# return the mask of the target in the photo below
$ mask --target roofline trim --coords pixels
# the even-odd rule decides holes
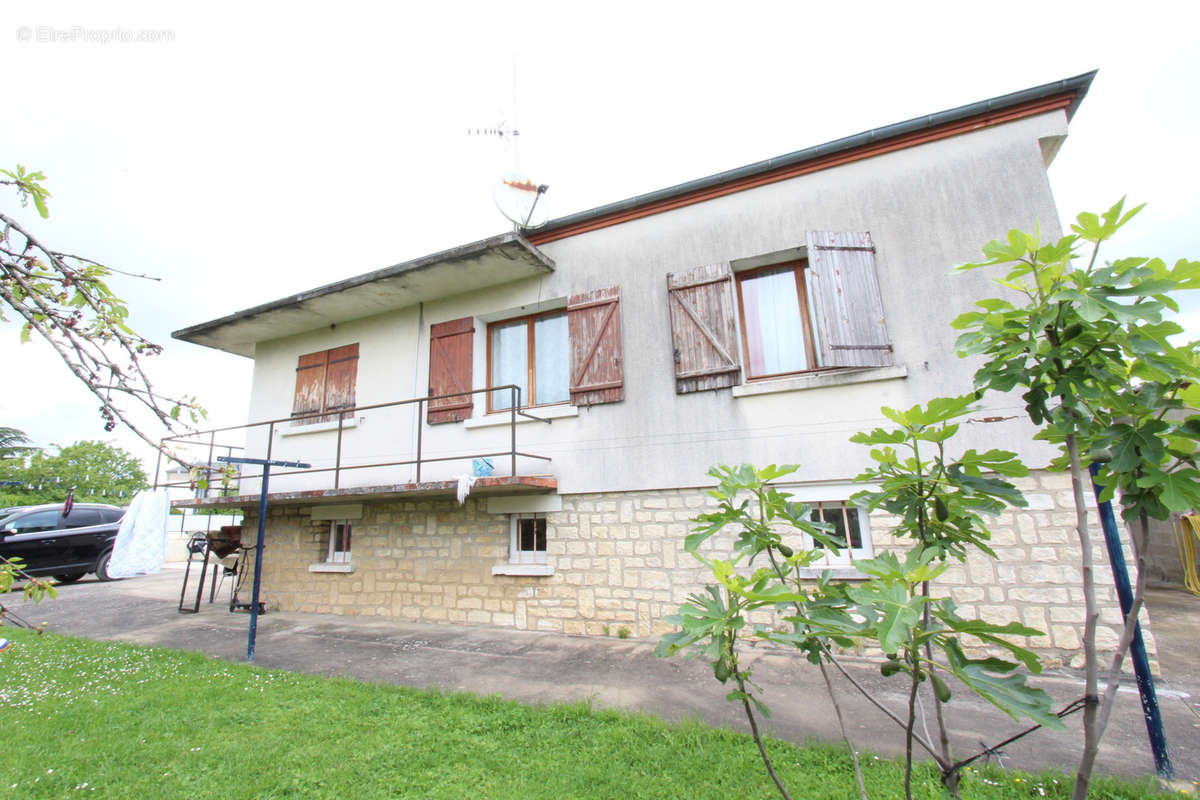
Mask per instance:
[[[837,166],[1058,110],[1064,110],[1070,121],[1098,71],[1094,70],[1077,76],[953,109],[870,130],[820,145],[550,221],[539,229],[525,231],[529,243],[540,245]]]
[[[359,287],[376,281],[419,270],[450,260],[512,243],[516,243],[553,269],[554,261],[538,250],[519,232],[507,232],[502,234],[359,275],[246,309],[212,320],[177,330],[171,334],[172,338],[185,341],[193,341],[193,337],[264,313],[297,307],[303,303],[320,297]]]

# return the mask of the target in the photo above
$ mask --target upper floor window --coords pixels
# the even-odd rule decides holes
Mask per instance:
[[[429,389],[428,424],[456,422],[472,416],[476,398],[471,389],[513,385],[520,387],[522,406],[541,406],[567,402],[580,407],[621,401],[624,397],[624,377],[619,287],[613,286],[570,295],[564,308],[490,322],[483,337],[477,337],[474,316],[432,324],[430,328]],[[508,410],[512,404],[512,391],[481,392],[487,396],[486,412]],[[486,352],[486,385],[477,387],[473,382],[475,354],[483,361]]]
[[[519,387],[522,406],[535,406],[566,402],[570,397],[570,356],[566,310],[551,312],[497,322],[488,326],[488,387],[513,384]],[[509,409],[512,404],[512,392],[508,390],[488,393],[490,411]]]
[[[741,261],[716,263],[667,276],[677,394],[736,386],[744,380],[765,379],[814,370],[890,366],[893,361],[876,269],[875,248],[868,232],[808,232],[805,247]]]
[[[747,378],[764,378],[809,370],[816,367],[817,362],[805,281],[807,262],[802,261],[737,273],[736,277],[742,325],[742,332]]]
[[[294,403],[292,416],[297,417],[296,424],[309,424],[333,419],[333,412],[354,409],[359,344],[354,344],[299,356]]]

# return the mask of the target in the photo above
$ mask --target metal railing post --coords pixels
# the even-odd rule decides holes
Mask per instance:
[[[417,438],[416,459],[415,482],[421,483],[422,441],[424,410],[424,399],[418,399],[417,427]]]
[[[159,483],[162,459],[162,451],[165,446],[165,438],[161,440],[157,455],[155,475],[155,486],[157,489]]]
[[[510,475],[515,477],[517,473],[516,421],[517,409],[520,403],[520,388],[514,385],[510,391],[511,398],[510,415],[510,428],[511,458]]]
[[[210,433],[210,442],[208,451],[208,455],[206,463],[206,488],[204,492],[205,497],[209,497],[209,491],[212,487],[212,468],[214,456],[215,434],[215,430]]]
[[[270,422],[268,430],[268,442],[266,456],[266,460],[271,460],[272,458],[274,437],[275,422]]]
[[[338,420],[337,439],[334,473],[334,489],[340,488],[340,461],[342,449],[343,430],[344,412],[339,412]]]

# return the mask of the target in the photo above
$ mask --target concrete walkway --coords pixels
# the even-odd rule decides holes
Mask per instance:
[[[618,707],[658,715],[667,719],[699,718],[713,725],[748,730],[740,707],[723,700],[726,692],[703,661],[655,658],[653,640],[583,637],[477,627],[409,624],[367,618],[272,612],[259,618],[256,664],[265,667],[407,685],[498,695],[523,702],[588,701],[599,707]],[[34,623],[46,620],[52,632],[198,651],[234,662],[245,662],[249,615],[229,613],[224,605],[203,603],[200,614],[180,614],[177,609],[183,572],[171,568],[158,575],[106,584],[89,580],[60,588],[59,598],[32,607],[11,594],[4,602]],[[1150,605],[1172,609],[1155,628],[1164,675],[1159,682],[1159,696],[1178,780],[1200,781],[1200,674],[1196,636],[1200,599],[1181,592],[1158,592]],[[754,680],[764,687],[773,715],[766,724],[772,735],[789,740],[840,739],[836,721],[818,670],[789,653],[761,652],[754,656]],[[1099,771],[1128,776],[1154,773],[1136,690],[1123,686],[1102,747]],[[965,692],[957,692],[947,709],[956,756],[977,753],[981,742],[992,744],[1026,727]],[[1081,744],[1078,714],[1063,732],[1038,732],[1005,748],[1004,765],[1032,770],[1050,767],[1073,770]],[[856,746],[883,754],[903,754],[903,731],[873,708],[840,676],[834,677]],[[863,659],[849,658],[847,668],[898,713],[906,704],[902,678],[882,679],[877,666]],[[1059,707],[1082,695],[1081,675],[1068,669],[1042,675],[1036,682],[1054,696]]]

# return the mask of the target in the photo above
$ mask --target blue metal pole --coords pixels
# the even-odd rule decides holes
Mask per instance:
[[[1170,760],[1167,742],[1150,667],[1139,622],[1137,623],[1131,644],[1130,651],[1149,739],[1158,775],[1166,779],[1173,778],[1173,767]],[[1101,465],[1092,462],[1089,467],[1108,554],[1118,594],[1122,615],[1127,616],[1133,604],[1132,590],[1115,517],[1110,502],[1100,500],[1102,488],[1095,480]]]
[[[268,488],[270,467],[269,463],[264,462],[260,498],[253,588],[248,641],[247,658],[248,662],[254,662],[258,613],[259,609],[262,567],[265,533],[265,521],[267,513]]]

